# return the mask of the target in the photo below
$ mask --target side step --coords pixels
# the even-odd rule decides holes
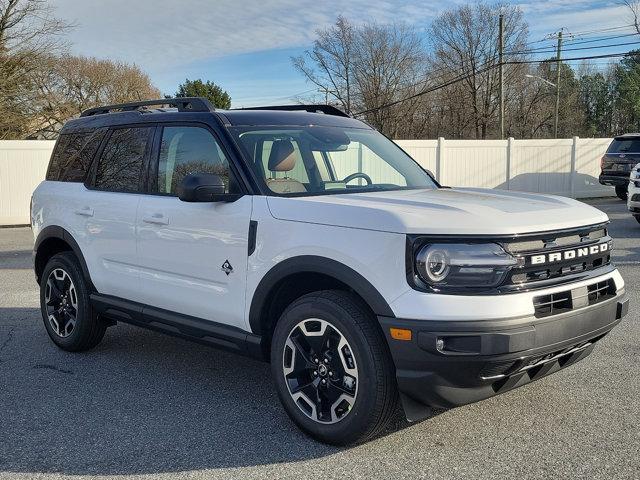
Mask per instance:
[[[90,297],[93,308],[106,319],[123,322],[196,342],[264,361],[265,357],[261,345],[261,336],[244,331],[238,328],[199,318],[181,314],[115,297],[94,293]]]

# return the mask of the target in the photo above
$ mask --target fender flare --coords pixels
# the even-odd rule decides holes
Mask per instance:
[[[53,238],[59,239],[63,241],[71,247],[71,249],[78,259],[84,276],[89,283],[91,289],[95,292],[95,288],[92,282],[86,262],[81,250],[77,242],[71,234],[65,229],[59,226],[52,225],[46,227],[39,233],[34,245],[33,253],[34,271],[36,275],[36,279],[39,283],[40,279],[37,270],[37,259],[39,250],[42,244]]]
[[[279,282],[290,275],[307,272],[327,275],[347,285],[365,301],[376,315],[383,316],[396,317],[385,299],[369,281],[352,268],[332,259],[318,256],[304,255],[289,258],[272,267],[260,281],[253,295],[249,313],[249,323],[253,333],[262,334],[262,312],[272,290]]]

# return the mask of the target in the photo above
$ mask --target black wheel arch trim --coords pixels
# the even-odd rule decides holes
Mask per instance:
[[[350,267],[333,259],[319,256],[304,255],[289,258],[272,267],[261,280],[253,294],[249,314],[249,320],[251,331],[255,334],[262,335],[262,316],[264,308],[268,301],[270,292],[280,281],[291,275],[302,273],[309,273],[322,274],[333,278],[347,285],[362,298],[376,315],[391,317],[395,316],[390,306],[380,293],[366,278]]]
[[[39,234],[35,242],[33,252],[34,273],[35,273],[37,282],[40,283],[40,276],[37,270],[37,266],[36,262],[39,250],[42,244],[49,239],[56,238],[62,240],[69,245],[71,249],[78,259],[84,276],[90,287],[91,291],[95,291],[86,262],[79,245],[73,236],[65,229],[63,227],[52,225],[44,228]]]

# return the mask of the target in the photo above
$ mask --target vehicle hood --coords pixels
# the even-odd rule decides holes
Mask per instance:
[[[367,193],[334,194],[306,197],[268,197],[269,208],[275,218],[283,220],[406,234],[473,235],[509,235],[571,228],[602,223],[608,221],[607,215],[595,208],[581,202],[563,197],[487,189],[465,188],[440,188]]]

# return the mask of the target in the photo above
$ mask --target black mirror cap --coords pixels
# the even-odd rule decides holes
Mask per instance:
[[[226,189],[223,179],[218,175],[206,173],[193,173],[185,176],[178,188],[178,196],[181,201],[190,202],[233,202],[243,195],[225,193]]]

